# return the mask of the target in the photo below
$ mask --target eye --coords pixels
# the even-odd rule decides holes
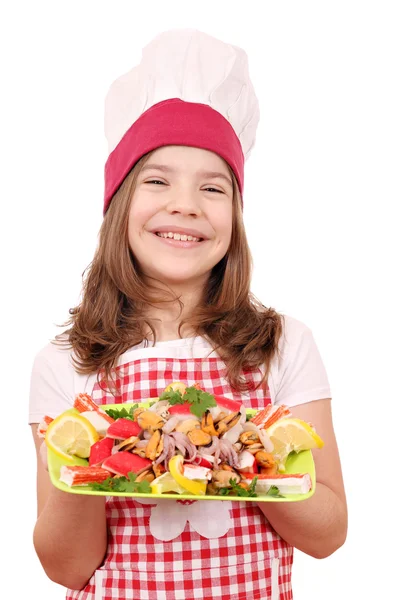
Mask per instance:
[[[209,187],[204,189],[206,190],[205,191],[211,190],[218,193],[223,193],[222,191],[215,188]]]
[[[155,184],[160,184],[160,183],[164,185],[164,182],[160,180],[151,180],[144,183],[150,184],[154,183]]]

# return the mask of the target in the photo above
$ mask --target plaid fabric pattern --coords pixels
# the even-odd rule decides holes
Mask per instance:
[[[292,600],[291,573],[293,550],[272,528],[254,502],[233,502],[231,510],[232,527],[225,536],[209,539],[200,535],[187,523],[181,535],[167,542],[155,539],[148,528],[153,506],[140,503],[129,497],[108,497],[107,502],[107,516],[109,531],[109,548],[104,564],[94,575],[82,591],[67,591],[67,600],[176,600],[180,599],[237,600]],[[208,392],[234,399],[242,400],[246,408],[261,409],[271,402],[268,387],[254,389],[262,377],[261,371],[244,372],[243,376],[250,385],[248,393],[238,394],[233,391],[224,377],[225,365],[219,358],[193,359],[141,358],[118,367],[118,396],[113,396],[101,381],[93,386],[92,397],[98,404],[136,402],[160,395],[168,384],[174,381],[185,381],[191,385],[197,382]]]

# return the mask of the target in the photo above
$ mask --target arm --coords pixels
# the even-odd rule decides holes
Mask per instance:
[[[39,559],[48,577],[55,582],[63,586],[73,589],[82,589],[95,571],[103,561],[107,546],[107,534],[104,497],[85,496],[66,493],[54,487],[44,466],[40,449],[43,440],[36,435],[37,424],[31,424],[37,455],[37,492],[38,514],[33,536],[34,546]]]
[[[347,532],[347,507],[339,455],[332,420],[331,401],[329,398],[310,402],[290,408],[293,416],[313,424],[317,432],[325,443],[324,448],[313,451],[313,455],[315,463],[317,484],[314,495],[309,499],[294,503],[259,503],[258,506],[279,535],[290,544],[305,553],[316,558],[324,558],[330,555],[345,543]]]

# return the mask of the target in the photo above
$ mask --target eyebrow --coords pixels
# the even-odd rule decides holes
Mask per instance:
[[[224,179],[232,188],[232,182],[230,178],[224,174],[220,172],[216,171],[209,171],[201,170],[197,171],[197,175],[206,178],[211,179],[220,178]],[[149,170],[159,170],[166,173],[176,173],[176,169],[170,167],[165,165],[153,164],[146,164],[141,171],[143,172]]]

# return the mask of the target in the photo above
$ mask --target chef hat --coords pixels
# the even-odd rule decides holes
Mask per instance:
[[[210,150],[221,156],[231,167],[236,176],[241,194],[243,194],[244,164],[252,149],[259,120],[259,105],[249,74],[247,55],[241,48],[224,42],[195,29],[179,29],[163,32],[142,49],[141,63],[111,83],[105,102],[105,133],[108,143],[109,154],[105,167],[105,182],[104,215],[113,196],[137,161],[145,154],[159,147],[169,145],[186,145]]]

